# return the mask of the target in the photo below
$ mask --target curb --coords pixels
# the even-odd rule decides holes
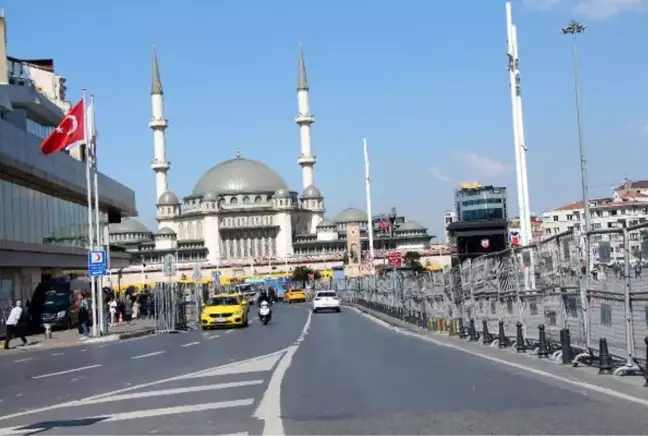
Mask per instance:
[[[155,333],[155,329],[153,328],[150,328],[146,329],[137,331],[124,333],[116,335],[114,336],[118,336],[116,340],[123,340],[137,338],[147,336]]]

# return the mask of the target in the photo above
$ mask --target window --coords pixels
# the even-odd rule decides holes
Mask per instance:
[[[573,219],[573,215],[571,214],[567,214],[566,216],[566,220],[571,221]]]
[[[52,196],[43,193],[5,180],[0,180],[0,239],[37,244],[52,244],[87,248],[87,210],[85,206]],[[101,213],[100,220],[105,221],[105,214]]]
[[[558,215],[554,215],[553,217],[553,221],[555,222],[559,221],[559,217]]]

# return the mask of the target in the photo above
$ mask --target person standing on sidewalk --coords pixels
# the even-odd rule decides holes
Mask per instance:
[[[81,339],[87,339],[89,336],[89,329],[88,325],[90,320],[89,309],[89,303],[87,298],[85,294],[82,294],[82,298],[79,305],[78,319],[79,327],[79,332],[83,334]]]
[[[22,330],[21,332],[19,324],[21,320],[23,312],[22,305],[19,299],[15,304],[15,305],[12,309],[6,322],[6,336],[4,344],[4,350],[10,350],[9,344],[12,338],[18,337],[23,341],[23,345],[27,345],[27,341]]]

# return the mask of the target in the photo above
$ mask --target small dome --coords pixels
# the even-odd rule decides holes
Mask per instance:
[[[163,227],[159,229],[157,233],[159,235],[176,235],[176,232],[170,228],[168,227]]]
[[[178,198],[175,194],[170,191],[166,191],[168,192],[163,193],[158,200],[157,205],[164,206],[171,206],[180,205],[180,202]]]
[[[281,188],[276,190],[273,196],[277,198],[284,198],[289,197],[291,196],[290,191],[286,188]]]
[[[203,195],[203,201],[217,201],[218,199],[218,195],[216,192],[212,191],[209,191]]]
[[[347,208],[339,213],[335,218],[335,222],[338,223],[363,222],[367,222],[367,214],[363,211],[359,209],[353,208]]]
[[[335,222],[332,221],[327,219],[325,219],[319,223],[316,227],[318,228],[329,227],[334,227],[336,226]]]
[[[150,230],[139,221],[137,219],[128,217],[129,218],[122,218],[121,223],[109,225],[109,233],[112,234],[137,233],[150,233]]]
[[[307,199],[317,199],[322,198],[321,191],[313,185],[309,185],[309,186],[305,188],[303,194],[302,193],[302,198]]]
[[[427,230],[424,226],[419,223],[415,221],[408,221],[404,223],[399,225],[396,230],[399,231],[416,231]]]

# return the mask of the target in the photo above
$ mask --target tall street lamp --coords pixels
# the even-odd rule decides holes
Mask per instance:
[[[562,30],[562,34],[572,36],[574,80],[576,111],[580,159],[581,175],[582,193],[582,197],[584,208],[584,230],[586,234],[590,229],[590,211],[588,193],[588,187],[587,164],[583,134],[580,95],[580,91],[578,59],[576,47],[576,39],[577,35],[585,32],[586,27],[576,21],[572,20]],[[586,269],[588,277],[590,270],[590,243],[587,234],[585,238],[587,264]]]

